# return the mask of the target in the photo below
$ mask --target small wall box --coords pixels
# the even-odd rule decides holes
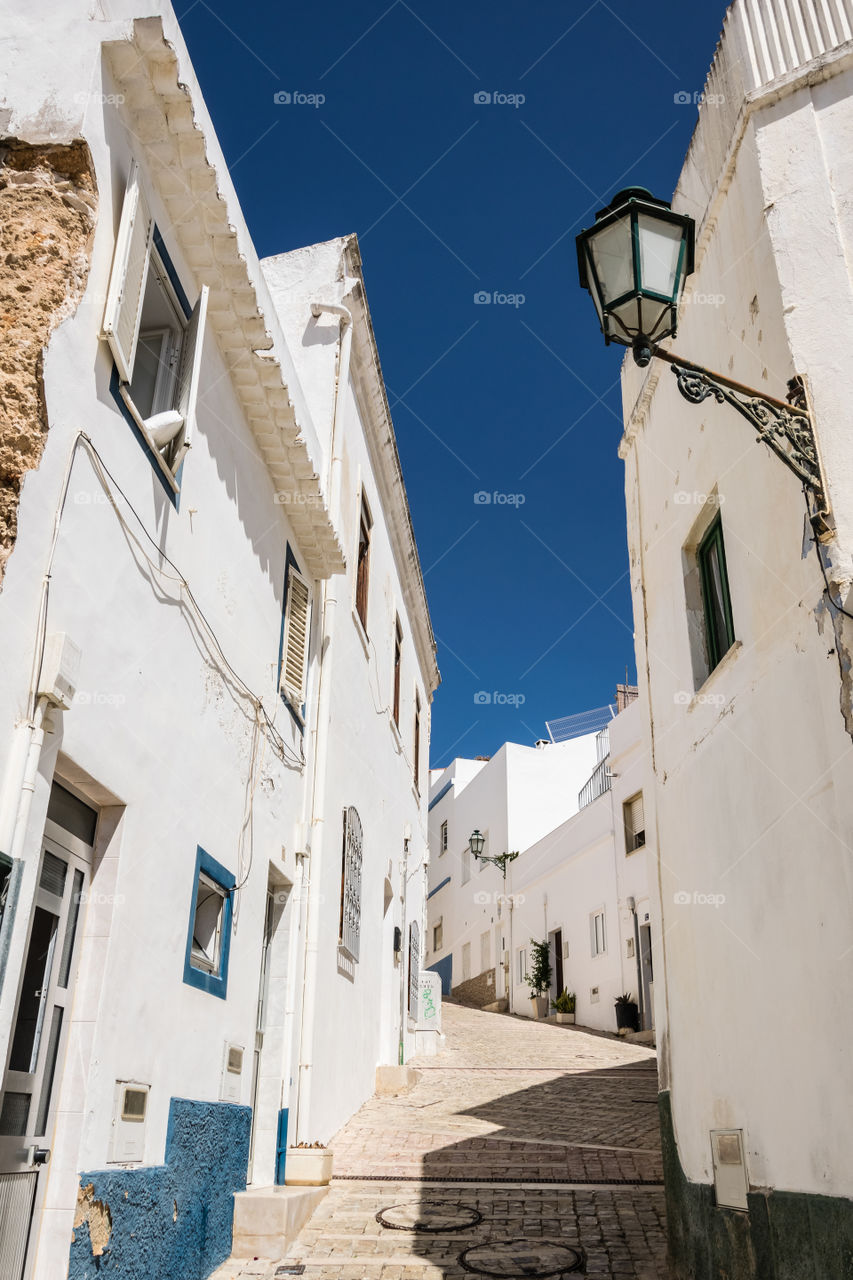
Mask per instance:
[[[233,1043],[226,1042],[224,1048],[222,1076],[220,1095],[220,1101],[240,1103],[241,1094],[244,1051],[244,1047]]]
[[[124,1163],[141,1162],[144,1158],[144,1145],[150,1085],[133,1081],[117,1081],[116,1084],[109,1163]]]
[[[745,1162],[743,1138],[743,1130],[711,1130],[711,1140],[716,1199],[717,1206],[735,1209],[744,1211],[748,1209],[748,1180]]]

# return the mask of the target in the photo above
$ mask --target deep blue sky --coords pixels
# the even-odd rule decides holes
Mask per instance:
[[[262,257],[354,231],[359,235],[370,302],[414,519],[443,680],[434,704],[431,764],[442,767],[455,755],[491,754],[506,740],[530,743],[543,734],[545,720],[604,705],[634,663],[625,531],[618,349],[603,347],[590,300],[577,286],[574,236],[622,185],[641,184],[669,198],[696,120],[696,107],[674,102],[676,93],[700,93],[724,17],[724,0],[663,0],[640,6],[621,0],[431,0],[282,4],[264,0],[177,0],[178,14],[257,249]],[[321,105],[274,103],[276,91],[326,95]],[[475,304],[477,291],[524,296],[524,303]],[[523,104],[475,102],[476,93],[525,96]],[[523,502],[475,503],[481,493],[523,496]],[[476,703],[477,692],[524,698],[523,702]]]

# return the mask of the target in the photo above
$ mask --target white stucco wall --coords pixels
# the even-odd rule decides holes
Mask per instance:
[[[837,1114],[852,1089],[849,1046],[842,1009],[851,1003],[851,979],[844,958],[851,934],[849,736],[844,727],[838,650],[815,548],[804,541],[804,502],[797,479],[755,439],[752,428],[726,405],[686,406],[668,369],[654,362],[648,374],[624,365],[626,492],[640,683],[651,709],[648,743],[654,770],[663,956],[656,991],[662,1082],[671,1089],[679,1156],[690,1179],[712,1182],[709,1129],[744,1128],[750,1183],[786,1190],[851,1195],[853,1167]],[[675,351],[779,398],[795,372],[807,376],[839,535],[829,551],[838,588],[846,598],[851,572],[853,494],[847,414],[851,308],[849,197],[853,76],[849,46],[761,89],[735,128],[741,97],[719,113],[705,104],[674,202],[702,219],[692,292],[720,303],[684,303]],[[706,681],[694,670],[685,597],[685,552],[713,510],[721,510],[737,645]],[[709,87],[728,83],[741,66],[724,41]]]
[[[169,1103],[176,1096],[217,1102],[226,1041],[246,1048],[239,1102],[249,1103],[267,883],[281,895],[272,950],[269,1011],[260,1074],[254,1177],[259,1186],[272,1182],[278,1110],[296,1107],[299,1074],[313,1081],[300,1123],[325,1141],[373,1090],[376,1065],[398,1060],[400,983],[408,974],[393,953],[393,925],[412,919],[423,929],[427,852],[426,817],[430,700],[437,678],[416,552],[402,555],[399,530],[410,527],[402,480],[376,479],[376,409],[346,386],[346,476],[338,512],[323,509],[326,477],[336,349],[324,329],[321,362],[301,365],[291,326],[302,311],[301,295],[269,294],[169,5],[121,1],[86,17],[86,6],[52,5],[50,19],[17,10],[6,19],[3,122],[5,131],[33,142],[84,137],[94,157],[99,206],[87,291],[76,313],[54,332],[43,372],[49,428],[44,457],[22,486],[18,535],[0,595],[4,666],[0,689],[0,775],[4,780],[2,848],[10,847],[15,755],[21,743],[42,583],[56,508],[75,436],[84,429],[125,494],[112,507],[82,448],[75,455],[52,573],[47,631],[66,631],[83,653],[78,700],[55,718],[43,749],[23,855],[23,875],[0,1002],[0,1047],[4,1063],[31,913],[50,785],[55,776],[102,810],[68,1046],[60,1072],[58,1116],[34,1280],[64,1276],[80,1170],[103,1167],[108,1159],[115,1081],[131,1079],[151,1084],[143,1163],[162,1164]],[[191,301],[205,280],[206,243],[187,241],[191,217],[176,228],[159,189],[164,176],[147,151],[145,129],[128,127],[122,94],[101,44],[134,37],[132,18],[161,15],[223,196],[253,289],[262,328],[270,333],[300,435],[276,479],[249,420],[237,376],[211,324],[206,332],[195,439],[183,469],[179,508],[174,508],[109,392],[112,358],[98,335],[130,156],[139,162],[168,253]],[[317,506],[315,530],[330,522],[341,535],[350,568],[325,586],[315,577],[306,728],[302,729],[278,696],[278,662],[287,549],[307,575],[317,545],[301,542],[305,497]],[[184,958],[198,844],[238,880],[226,1000],[183,983]],[[360,812],[365,834],[361,956],[354,973],[342,973],[338,945],[342,810],[351,804]],[[361,641],[352,617],[356,476],[369,488],[374,525],[368,646]],[[388,715],[395,611],[405,630],[400,733]],[[225,667],[224,656],[272,719],[289,756],[282,762],[262,733],[255,743],[255,706]],[[412,784],[414,690],[421,698],[420,792]],[[301,1015],[306,963],[317,975],[313,1022]],[[315,723],[321,656],[330,686],[327,721]],[[325,648],[321,639],[323,592],[339,600]],[[222,651],[199,622],[175,573],[187,581]],[[306,912],[313,893],[319,920],[306,958]],[[363,293],[356,323],[362,348],[372,341]],[[404,1054],[414,1051],[415,1031],[404,1016]],[[314,266],[322,280],[327,257],[320,245]],[[311,887],[298,894],[303,857]]]

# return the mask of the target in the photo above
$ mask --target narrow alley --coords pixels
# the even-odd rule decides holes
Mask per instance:
[[[575,1274],[619,1280],[661,1280],[666,1276],[663,1190],[658,1124],[655,1056],[649,1048],[582,1031],[444,1004],[445,1044],[438,1056],[414,1062],[421,1079],[405,1096],[371,1099],[334,1138],[334,1178],[329,1193],[280,1263],[231,1262],[216,1273],[216,1280],[303,1274],[311,1280],[461,1280],[465,1276],[539,1277]]]

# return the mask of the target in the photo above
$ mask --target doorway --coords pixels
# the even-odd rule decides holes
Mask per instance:
[[[40,855],[38,879],[0,1103],[0,1272],[5,1280],[23,1280],[29,1275],[42,1206],[73,999],[82,922],[87,898],[98,813],[57,783],[53,783]]]
[[[552,980],[551,997],[554,1001],[562,992],[564,988],[563,947],[562,929],[558,929],[550,933],[549,938],[551,946],[552,970]]]
[[[652,1000],[653,976],[652,948],[651,939],[651,926],[647,924],[642,924],[639,931],[640,943],[641,976],[643,999],[643,1014],[644,1030],[654,1029],[654,1014]]]

